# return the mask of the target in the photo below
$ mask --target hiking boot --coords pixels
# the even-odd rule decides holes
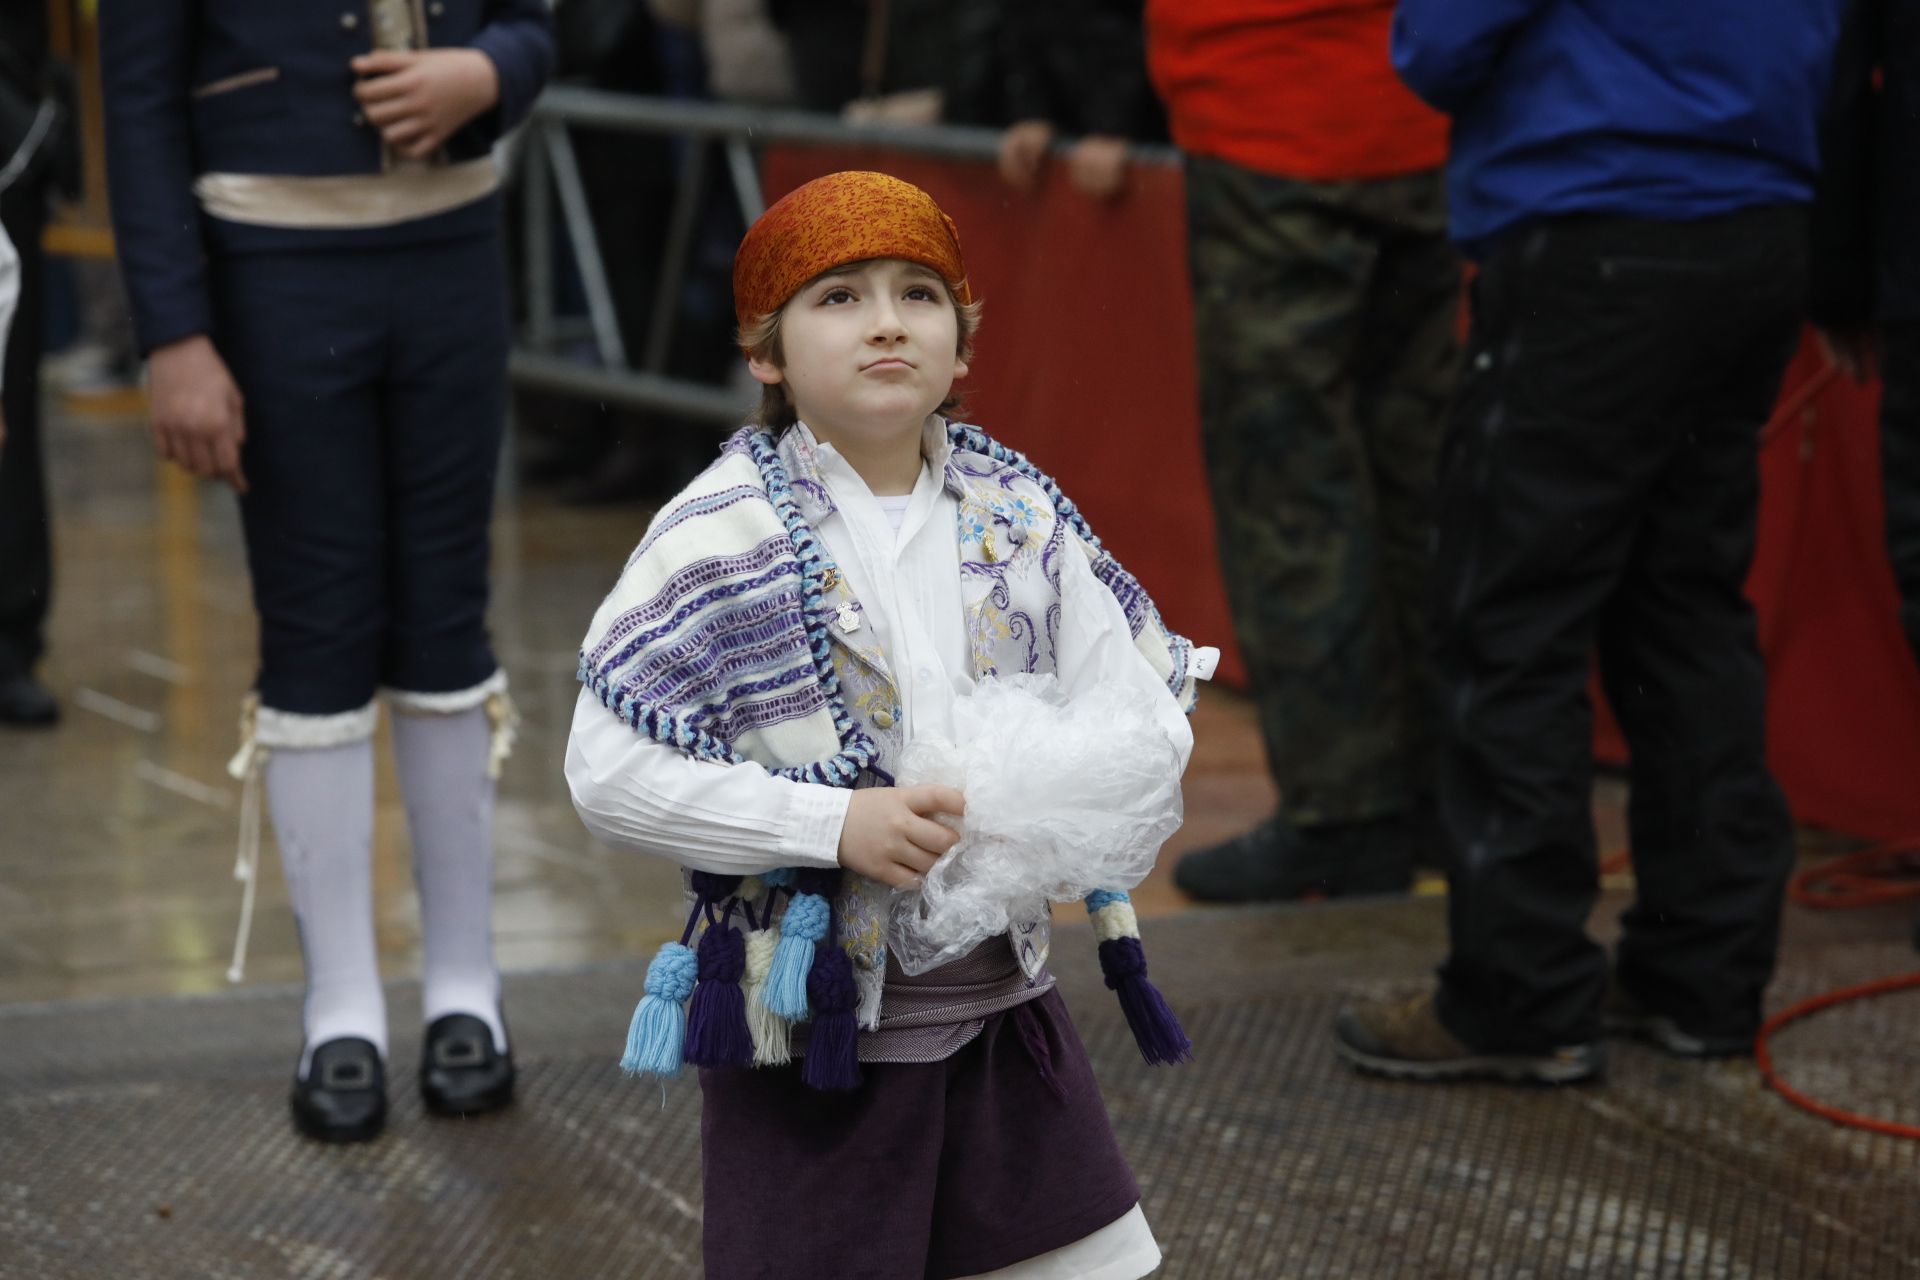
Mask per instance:
[[[1747,1056],[1753,1052],[1754,1036],[1698,1035],[1683,1030],[1674,1019],[1648,1009],[1627,992],[1615,976],[1610,981],[1602,1012],[1602,1026],[1608,1035],[1641,1039],[1677,1058],[1704,1059]]]
[[[1360,823],[1296,826],[1277,816],[1234,838],[1179,858],[1173,877],[1178,888],[1200,901],[1237,903],[1407,892],[1412,882],[1411,852],[1405,818],[1398,816]]]
[[[1605,1047],[1600,1043],[1574,1045],[1538,1054],[1480,1053],[1464,1043],[1444,1026],[1437,1014],[1432,991],[1408,999],[1364,1001],[1347,1007],[1338,1015],[1334,1028],[1336,1051],[1360,1072],[1396,1079],[1425,1082],[1477,1080],[1560,1085],[1599,1081],[1605,1074]]]

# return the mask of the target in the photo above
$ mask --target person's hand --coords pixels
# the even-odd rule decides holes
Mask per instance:
[[[938,814],[962,815],[965,799],[958,789],[934,784],[912,787],[858,789],[851,794],[838,845],[838,859],[842,866],[893,888],[911,888],[958,840],[957,833],[933,819]]]
[[[1018,191],[1031,193],[1037,186],[1054,134],[1052,125],[1043,120],[1029,120],[1016,123],[1008,128],[1001,138],[998,159],[998,169],[1003,180]]]
[[[1117,197],[1125,189],[1128,173],[1129,144],[1125,138],[1103,135],[1089,135],[1078,142],[1067,152],[1068,179],[1074,188],[1091,199],[1108,200]]]
[[[368,121],[380,129],[383,141],[406,159],[421,159],[431,156],[460,128],[498,102],[500,88],[497,68],[487,55],[472,48],[445,48],[416,51],[381,51],[352,58],[353,73],[361,77],[353,90]]]
[[[175,462],[196,476],[225,481],[241,493],[248,491],[239,454],[245,437],[242,397],[225,364],[206,335],[196,335],[156,349],[149,356],[149,400],[157,455]]]
[[[1879,365],[1879,340],[1877,332],[1870,325],[1843,330],[1817,330],[1820,347],[1827,358],[1855,381],[1864,384],[1877,376]]]

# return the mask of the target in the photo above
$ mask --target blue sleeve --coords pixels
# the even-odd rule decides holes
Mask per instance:
[[[491,0],[484,24],[470,44],[487,55],[496,67],[501,85],[498,107],[473,123],[488,133],[489,143],[514,128],[525,118],[545,84],[552,66],[555,54],[547,0]]]
[[[186,337],[211,332],[211,313],[200,212],[191,189],[194,175],[189,95],[194,27],[194,0],[102,0],[98,17],[110,207],[119,258],[141,353]]]
[[[1515,33],[1538,15],[1552,0],[1399,0],[1392,27],[1391,53],[1396,72],[1412,91],[1440,111],[1456,114],[1480,89],[1490,77]]]

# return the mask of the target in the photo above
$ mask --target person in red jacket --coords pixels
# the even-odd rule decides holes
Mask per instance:
[[[1428,801],[1429,693],[1422,627],[1441,410],[1455,377],[1459,262],[1448,241],[1442,177],[1447,124],[1400,84],[1388,59],[1392,0],[1150,0],[1146,19],[1150,71],[1187,162],[1187,195],[1201,422],[1227,592],[1280,799],[1277,815],[1250,832],[1180,860],[1175,879],[1190,895],[1211,900],[1252,900],[1405,889]]]

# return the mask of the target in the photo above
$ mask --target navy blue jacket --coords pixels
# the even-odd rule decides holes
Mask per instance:
[[[1453,118],[1448,187],[1453,233],[1471,252],[1531,219],[1600,212],[1660,220],[1691,220],[1756,206],[1808,202],[1818,170],[1817,124],[1846,0],[1400,0],[1391,41],[1394,64],[1408,87]]]
[[[100,27],[110,201],[119,255],[142,351],[211,329],[205,258],[214,245],[190,187],[202,172],[319,176],[379,172],[380,136],[359,114],[349,60],[372,49],[366,0],[101,0]],[[431,46],[473,46],[491,57],[500,80],[500,103],[449,140],[452,159],[477,158],[527,114],[546,79],[553,53],[546,0],[431,0],[426,5]]]

